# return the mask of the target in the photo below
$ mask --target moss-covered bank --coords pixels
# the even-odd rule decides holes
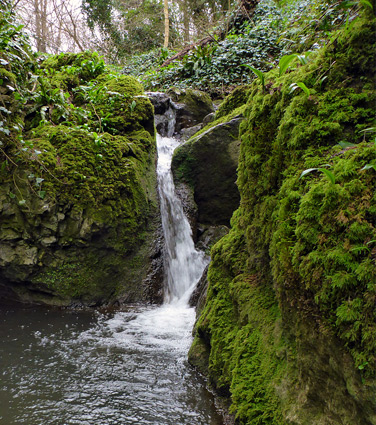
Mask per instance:
[[[0,34],[9,45],[0,52],[2,75],[0,92],[2,124],[0,157],[1,161],[0,178],[0,296],[54,304],[68,304],[73,301],[94,304],[117,300],[130,301],[158,299],[162,283],[156,270],[147,287],[142,285],[149,273],[152,261],[156,269],[161,267],[160,255],[154,241],[158,238],[159,217],[155,173],[155,138],[152,105],[143,94],[143,88],[134,78],[113,73],[95,53],[65,54],[36,60],[19,31],[13,26],[11,14],[5,10],[3,26],[9,30]],[[12,59],[16,53],[21,57],[18,63]],[[12,41],[19,40],[15,49]]]
[[[238,185],[241,197],[240,207],[233,215],[231,232],[214,246],[208,275],[209,285],[206,305],[195,327],[195,339],[190,352],[190,361],[207,374],[218,393],[231,399],[231,408],[240,424],[376,424],[376,263],[376,156],[375,133],[366,129],[375,128],[375,60],[376,20],[370,12],[354,21],[351,30],[342,31],[323,49],[311,55],[311,60],[304,66],[295,64],[280,77],[277,68],[266,75],[266,86],[263,90],[259,81],[250,86],[245,118],[240,130],[242,142],[238,172]],[[295,83],[304,83],[307,90],[289,88]],[[317,169],[300,178],[302,170]]]

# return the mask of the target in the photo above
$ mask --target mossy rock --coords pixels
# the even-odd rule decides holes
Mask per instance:
[[[5,289],[0,291],[22,301],[62,305],[82,303],[92,305],[118,301],[127,302],[161,300],[162,275],[151,269],[162,253],[154,242],[159,236],[160,223],[155,170],[156,153],[153,108],[136,78],[110,73],[96,53],[86,52],[82,54],[63,54],[45,59],[36,71],[39,76],[35,104],[29,104],[26,115],[18,115],[20,123],[18,133],[10,136],[5,153],[8,160],[5,169],[0,173],[1,189],[0,193],[2,230],[0,234],[0,285]]]
[[[184,90],[175,90],[171,89],[167,93],[175,103],[174,106],[176,110],[176,125],[175,132],[180,133],[181,129],[194,126],[202,122],[205,117],[206,116],[214,111],[214,106],[210,97],[207,93],[197,90],[190,89]]]
[[[231,219],[232,230],[211,249],[212,261],[208,275],[209,285],[206,305],[196,325],[196,334],[191,356],[195,364],[201,363],[194,357],[210,351],[207,366],[210,381],[220,394],[229,393],[238,424],[332,424],[353,423],[375,424],[376,356],[375,298],[376,288],[375,263],[376,217],[376,145],[365,129],[375,127],[375,61],[376,20],[368,15],[357,18],[351,32],[341,31],[333,42],[313,55],[309,63],[281,76],[274,70],[265,75],[266,89],[257,80],[252,84],[241,129],[241,147],[237,181],[241,197],[240,206]],[[310,92],[298,89],[291,93],[290,86],[302,81]],[[302,177],[303,170],[311,170]]]
[[[236,109],[246,104],[248,100],[249,94],[248,92],[251,86],[247,85],[245,86],[239,86],[235,88],[231,94],[227,96],[224,100],[219,106],[215,114],[215,120],[226,116],[233,112]]]

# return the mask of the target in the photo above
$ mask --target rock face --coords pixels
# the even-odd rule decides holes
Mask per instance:
[[[172,136],[175,132],[175,107],[171,100],[170,96],[164,93],[158,92],[146,92],[147,95],[154,107],[155,123],[156,129],[159,134],[164,137],[168,136]]]
[[[195,327],[195,338],[189,354],[190,362],[207,375],[217,393],[229,399],[238,424],[309,425],[376,424],[376,314],[375,305],[376,283],[376,223],[375,170],[376,147],[371,137],[364,139],[360,131],[374,126],[376,95],[374,90],[376,21],[371,12],[355,21],[351,31],[342,31],[335,42],[318,51],[311,62],[279,77],[274,69],[265,76],[269,89],[264,92],[258,80],[249,87],[245,119],[241,126],[241,147],[237,180],[241,198],[240,205],[231,220],[232,230],[212,248],[208,277],[207,300]],[[310,88],[310,96],[303,92],[290,93],[290,86],[299,80]],[[327,85],[319,87],[314,83],[323,70],[328,70]],[[337,142],[359,142],[350,149],[342,149]],[[330,174],[317,169],[330,163]],[[302,170],[314,169],[301,179]],[[195,156],[184,156],[195,164]]]
[[[167,93],[149,92],[147,94],[154,107],[155,113],[155,122],[158,133],[164,136],[174,136],[186,140],[196,132],[201,129],[204,118],[213,113],[214,109],[213,102],[207,94],[198,90],[187,89],[186,91],[171,90]]]
[[[178,135],[181,131],[181,130],[188,127],[192,127],[203,122],[204,118],[210,113],[214,112],[214,105],[209,95],[198,90],[188,89],[184,91],[176,90],[169,90],[167,94],[169,95],[174,103],[174,106],[176,110],[176,122],[175,131]]]
[[[98,305],[103,303],[144,301],[157,302],[162,300],[163,278],[162,243],[154,243],[162,238],[156,183],[155,165],[156,157],[153,108],[139,83],[134,78],[110,74],[96,54],[85,53],[80,55],[67,54],[49,58],[39,66],[51,70],[51,78],[41,77],[34,89],[43,93],[35,105],[17,109],[18,99],[9,95],[1,98],[18,112],[10,116],[7,124],[10,134],[2,138],[1,160],[5,162],[0,175],[0,298],[29,302],[63,305],[77,304]],[[24,79],[18,83],[27,90],[28,81]],[[37,73],[42,71],[35,65]]]
[[[232,214],[239,204],[239,194],[236,184],[236,172],[238,161],[240,141],[238,136],[239,132],[239,127],[242,117],[237,117],[222,123],[217,124],[193,137],[178,148],[175,152],[172,163],[173,174],[178,187],[182,184],[188,185],[192,190],[198,213],[197,219],[199,223],[214,225],[228,225]]]

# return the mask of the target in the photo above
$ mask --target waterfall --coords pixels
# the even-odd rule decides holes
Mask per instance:
[[[188,221],[183,211],[182,205],[175,193],[175,189],[171,169],[172,156],[175,149],[180,143],[172,137],[163,137],[157,134],[158,161],[157,170],[160,199],[162,223],[166,246],[165,263],[166,284],[165,299],[166,303],[186,305],[193,290],[195,285],[200,278],[207,263],[204,253],[196,250],[193,242],[191,229]]]
[[[165,276],[166,280],[165,303],[161,306],[130,306],[114,313],[63,312],[28,309],[23,312],[19,323],[11,322],[19,316],[0,309],[0,320],[7,331],[0,335],[0,352],[2,356],[2,379],[3,387],[0,393],[0,420],[10,425],[37,423],[58,423],[144,425],[218,425],[223,423],[222,418],[216,411],[212,396],[205,388],[204,382],[187,364],[187,353],[192,341],[191,331],[195,321],[195,310],[188,306],[188,300],[207,263],[205,255],[195,249],[189,224],[184,214],[180,200],[176,196],[171,170],[172,153],[179,143],[173,137],[162,137],[157,135],[158,161],[157,166],[162,222],[166,244],[165,253]],[[170,136],[174,133],[174,116],[171,108],[165,115],[168,121],[164,127],[165,133]]]

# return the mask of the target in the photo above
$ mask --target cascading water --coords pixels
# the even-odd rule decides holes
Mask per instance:
[[[166,290],[165,303],[159,307],[131,307],[127,310],[111,314],[68,312],[0,307],[0,354],[2,373],[0,380],[0,424],[9,425],[103,425],[218,425],[223,423],[214,406],[213,399],[201,379],[187,364],[187,353],[192,340],[191,331],[195,318],[195,310],[188,307],[188,299],[207,262],[203,254],[195,250],[188,222],[184,215],[180,202],[175,195],[170,166],[172,154],[178,142],[172,138],[158,136],[158,179],[160,187],[161,211],[166,243]],[[169,124],[171,134],[174,121]]]
[[[204,257],[203,253],[196,250],[193,242],[191,228],[185,215],[180,201],[176,195],[171,170],[171,161],[174,149],[178,146],[179,142],[170,137],[162,137],[157,135],[158,157],[158,164],[157,169],[159,185],[161,208],[162,223],[164,232],[166,247],[166,259],[165,264],[167,285],[165,298],[166,302],[173,304],[177,303],[182,306],[186,305],[190,295],[195,285],[201,276],[207,262]]]

